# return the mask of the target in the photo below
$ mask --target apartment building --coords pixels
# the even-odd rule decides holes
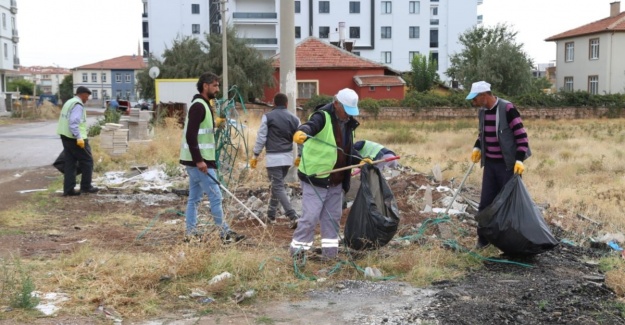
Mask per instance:
[[[460,34],[478,23],[477,7],[483,0],[425,0],[417,1],[395,0],[300,0],[295,2],[295,31],[296,43],[311,35],[327,42],[340,43],[353,53],[400,71],[410,71],[412,58],[417,54],[432,54],[439,62],[438,71],[444,79],[443,72],[449,67],[449,55],[462,50],[457,41]],[[143,22],[144,44],[144,57],[151,53],[158,58],[177,36],[199,36],[206,32],[220,32],[219,1],[202,2],[198,0],[142,0],[144,4]],[[236,27],[239,37],[244,38],[268,58],[279,51],[280,0],[229,0],[225,5],[227,22]]]
[[[18,53],[18,47],[19,37],[16,22],[16,18],[18,10],[16,0],[0,0],[0,85],[0,112],[6,111],[5,99],[7,75],[15,72],[18,68],[20,64]]]
[[[60,86],[66,76],[71,74],[70,70],[65,68],[50,66],[31,66],[29,67],[19,67],[17,73],[10,76],[9,78],[21,78],[34,83],[39,88],[42,93],[51,94],[58,94]]]

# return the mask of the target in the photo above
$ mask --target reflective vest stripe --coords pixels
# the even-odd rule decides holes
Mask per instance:
[[[215,147],[215,145],[213,144],[199,144],[198,146],[200,150],[205,149],[214,149]],[[189,147],[187,143],[184,143],[182,148],[189,149]]]

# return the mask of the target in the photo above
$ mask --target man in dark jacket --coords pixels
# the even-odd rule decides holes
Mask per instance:
[[[267,212],[267,217],[270,223],[275,223],[276,213],[279,203],[284,209],[285,213],[290,220],[289,227],[294,230],[297,226],[298,215],[291,205],[289,198],[286,193],[285,182],[285,178],[290,168],[294,163],[292,138],[297,129],[300,124],[300,120],[292,113],[287,110],[288,99],[286,95],[282,93],[277,93],[274,97],[275,108],[271,111],[263,115],[260,127],[258,131],[255,145],[253,149],[254,157],[250,161],[251,168],[256,168],[259,156],[265,146],[266,148],[266,165],[267,171],[271,185],[271,197]]]
[[[210,202],[211,214],[215,224],[220,228],[221,238],[225,243],[238,242],[246,237],[231,230],[223,219],[222,197],[221,190],[217,181],[215,150],[215,139],[214,134],[215,126],[220,126],[225,123],[225,119],[217,117],[213,119],[213,112],[210,106],[210,100],[214,99],[219,89],[219,79],[217,75],[208,72],[201,75],[196,85],[199,93],[194,97],[186,117],[180,152],[180,163],[185,166],[189,179],[189,196],[186,211],[186,237],[202,235],[197,231],[197,208],[206,192]]]
[[[523,125],[520,114],[513,104],[508,101],[493,95],[489,84],[483,80],[472,84],[472,88],[466,99],[472,101],[472,106],[480,108],[479,115],[479,135],[474,145],[471,157],[472,163],[480,163],[484,167],[481,196],[478,211],[482,211],[491,204],[497,195],[514,174],[523,174],[525,168],[523,163],[531,154],[529,147],[528,137]],[[478,241],[475,248],[482,248],[489,245],[488,240],[480,234],[480,230],[478,228]]]
[[[350,181],[350,170],[328,174],[318,174],[330,170],[355,164],[360,162],[360,158],[353,148],[353,139],[354,131],[360,123],[352,117],[359,115],[358,102],[358,95],[351,89],[346,88],[341,90],[335,95],[333,102],[317,109],[310,117],[308,121],[300,126],[293,137],[293,141],[303,145],[298,171],[302,189],[302,214],[288,251],[293,255],[308,251],[312,248],[315,228],[319,222],[321,230],[321,238],[322,257],[326,259],[337,258],[339,243],[338,235],[342,210],[343,193],[349,191]]]

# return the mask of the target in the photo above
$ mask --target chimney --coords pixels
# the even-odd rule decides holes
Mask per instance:
[[[620,1],[617,1],[610,3],[610,17],[614,17],[620,14]]]
[[[339,47],[343,49],[345,48],[344,43],[345,45],[345,22],[339,22]]]

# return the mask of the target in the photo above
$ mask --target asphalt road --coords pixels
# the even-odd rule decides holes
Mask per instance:
[[[0,126],[0,170],[20,169],[33,168],[52,164],[62,150],[62,144],[60,138],[56,133],[57,123],[56,119],[48,121],[37,122]],[[99,108],[88,108],[88,125],[95,123],[98,116],[94,114],[102,114],[103,109]]]

